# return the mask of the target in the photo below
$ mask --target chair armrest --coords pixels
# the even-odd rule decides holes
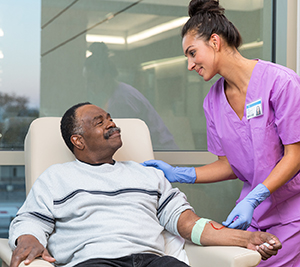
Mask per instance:
[[[10,261],[12,253],[11,249],[8,244],[8,239],[2,238],[0,238],[0,259],[2,259],[3,263],[2,262],[2,266],[8,266],[10,265]],[[3,265],[4,262],[5,265]]]
[[[20,267],[51,267],[55,266],[50,263],[42,259],[36,259],[34,260],[33,260],[31,264],[27,265],[24,264],[24,262],[20,262],[22,263],[18,266]]]
[[[261,260],[261,256],[258,252],[243,248],[239,247],[212,246],[206,247],[197,246],[187,241],[184,248],[187,254],[190,264],[190,266],[195,267],[214,267],[253,267],[258,265]],[[8,244],[8,239],[0,238],[0,257],[5,265],[3,266],[9,266],[12,252]],[[26,267],[51,267],[54,266],[50,263],[40,259],[36,259],[29,265]],[[25,267],[24,263],[22,263],[18,266]]]
[[[187,254],[189,260],[190,266],[195,267],[220,267],[218,266],[227,267],[253,267],[258,265],[261,260],[260,254],[256,251],[251,250],[244,248],[232,246],[211,246],[203,247],[199,246],[187,241],[184,248]]]

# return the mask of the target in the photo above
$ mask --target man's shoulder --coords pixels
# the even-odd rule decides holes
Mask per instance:
[[[42,173],[40,177],[51,175],[59,172],[66,171],[67,171],[74,168],[75,164],[75,161],[71,161],[73,162],[57,163],[50,166]]]
[[[146,167],[139,163],[134,161],[118,161],[117,163],[122,165],[127,168],[132,168],[132,170],[143,172],[148,174],[149,175],[164,176],[162,171],[154,167],[146,166],[148,167]]]

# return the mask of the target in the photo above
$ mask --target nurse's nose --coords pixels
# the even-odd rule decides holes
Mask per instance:
[[[188,67],[187,67],[189,71],[195,70],[194,69],[196,65],[192,60],[188,60]]]

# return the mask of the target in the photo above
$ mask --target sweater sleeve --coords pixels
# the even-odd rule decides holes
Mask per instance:
[[[161,171],[159,174],[161,182],[161,192],[162,194],[159,200],[159,206],[157,211],[157,215],[161,225],[168,231],[176,235],[180,235],[178,231],[177,226],[178,220],[182,212],[188,209],[193,210],[193,209],[188,202],[186,197],[184,193],[177,188],[173,188],[169,181],[166,179]]]
[[[12,249],[16,249],[16,241],[19,236],[24,235],[32,235],[38,239],[41,244],[45,247],[47,246],[47,241],[49,236],[52,232],[54,228],[55,221],[52,212],[53,201],[50,192],[49,187],[40,179],[44,174],[34,183],[34,184],[25,201],[22,207],[21,207],[13,221],[11,223],[9,231],[9,244]]]

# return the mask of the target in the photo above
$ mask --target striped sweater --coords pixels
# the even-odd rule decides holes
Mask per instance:
[[[30,234],[36,237],[43,246],[47,247],[56,261],[55,266],[72,266],[91,258],[116,258],[136,253],[149,253],[164,254],[164,240],[161,233],[165,227],[169,232],[179,235],[177,228],[177,222],[180,215],[185,209],[192,209],[186,199],[185,195],[171,185],[164,177],[163,173],[155,168],[145,167],[132,161],[124,162],[117,162],[113,165],[109,164],[94,166],[75,160],[75,161],[51,166],[36,180],[27,198],[10,227],[9,240],[11,248],[15,249],[15,240],[21,235]]]

